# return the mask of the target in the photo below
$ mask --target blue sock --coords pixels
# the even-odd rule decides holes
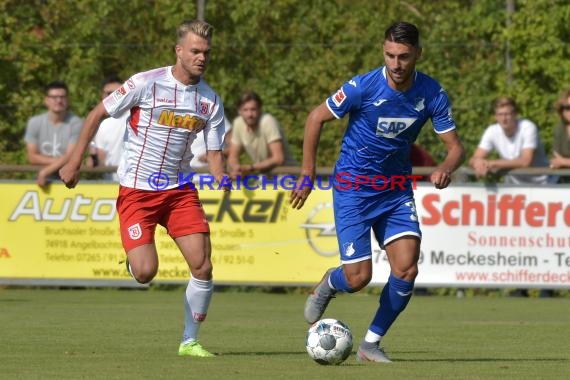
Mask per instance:
[[[343,266],[340,266],[334,270],[330,275],[329,284],[331,284],[334,290],[340,292],[353,293],[354,291],[348,284],[346,277],[343,270]]]
[[[370,326],[369,330],[381,336],[385,335],[390,327],[399,315],[406,307],[412,295],[412,291],[414,286],[414,282],[410,282],[397,278],[391,274],[390,274],[388,282],[383,289],[380,298],[380,305]]]

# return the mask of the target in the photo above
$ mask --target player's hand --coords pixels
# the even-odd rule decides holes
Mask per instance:
[[[430,176],[430,180],[434,185],[436,189],[443,189],[447,187],[451,182],[451,171],[447,170],[440,169],[436,169]]]
[[[301,209],[312,190],[313,186],[313,180],[309,180],[310,177],[306,176],[303,176],[297,180],[295,187],[292,191],[290,196],[290,200],[291,206],[295,209]]]
[[[79,170],[72,165],[68,164],[65,164],[59,171],[59,173],[60,177],[66,186],[66,187],[71,189],[75,187],[77,184],[79,180]]]

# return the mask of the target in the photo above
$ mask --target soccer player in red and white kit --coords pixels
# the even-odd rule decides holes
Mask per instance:
[[[89,112],[76,147],[69,160],[59,171],[61,178],[68,188],[73,188],[78,183],[81,160],[98,128],[100,121],[108,115],[114,116],[129,111],[125,149],[118,171],[120,186],[117,204],[122,241],[127,257],[127,265],[132,276],[140,283],[149,283],[157,273],[158,258],[154,237],[156,224],[163,225],[178,246],[190,269],[191,275],[185,294],[185,320],[183,338],[177,354],[184,356],[208,357],[215,356],[203,348],[197,339],[199,326],[206,316],[213,291],[210,235],[209,226],[196,189],[178,181],[185,178],[191,170],[189,164],[193,156],[190,147],[198,132],[203,130],[207,144],[207,159],[211,174],[225,191],[229,190],[229,180],[225,186],[222,147],[224,127],[224,109],[220,98],[202,78],[210,57],[213,28],[207,22],[191,20],[180,23],[177,31],[176,52],[176,64],[136,74]]]

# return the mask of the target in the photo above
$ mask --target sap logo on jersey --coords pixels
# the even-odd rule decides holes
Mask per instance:
[[[407,129],[418,119],[415,118],[382,118],[378,118],[376,134],[378,136],[382,136],[388,138],[394,138]]]

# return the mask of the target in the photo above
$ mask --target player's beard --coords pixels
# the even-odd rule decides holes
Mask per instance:
[[[393,83],[400,88],[404,87],[404,91],[412,85],[412,80],[414,72],[414,70],[409,71],[403,70],[399,72],[399,76],[395,76],[393,71],[389,70],[388,73]]]
[[[411,72],[407,72],[403,70],[397,73],[393,71],[389,71],[392,81],[397,84],[401,84],[406,83],[409,79],[411,75]]]
[[[200,66],[193,63],[188,64],[185,62],[181,62],[181,65],[184,70],[187,74],[192,80],[192,81],[197,83],[200,79],[204,73],[206,68],[206,64],[205,63]]]

